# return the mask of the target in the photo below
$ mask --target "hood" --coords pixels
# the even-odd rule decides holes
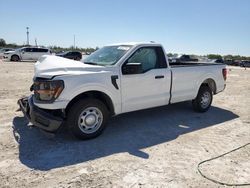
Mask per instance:
[[[43,55],[35,64],[35,77],[51,78],[55,76],[61,75],[86,74],[98,73],[105,72],[105,67],[103,66],[89,65],[82,62],[68,59],[57,56],[51,55]]]
[[[10,54],[16,52],[13,50],[9,50],[11,51],[4,52],[4,54]]]
[[[5,52],[3,53],[6,55],[10,54],[14,54],[18,51],[11,51],[13,50]]]

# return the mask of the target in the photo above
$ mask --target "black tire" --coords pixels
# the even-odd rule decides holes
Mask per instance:
[[[107,107],[99,100],[91,98],[85,98],[87,99],[82,99],[76,102],[69,110],[67,118],[67,125],[71,133],[76,137],[83,140],[94,138],[98,136],[102,133],[106,126],[107,121],[109,117],[109,113]],[[92,125],[87,125],[87,122],[90,118],[90,121],[95,121]],[[89,130],[92,126],[96,126],[92,129],[94,130]],[[80,124],[85,124],[83,125]],[[95,131],[93,132],[90,131]],[[94,116],[94,120],[93,119]]]
[[[208,111],[208,110],[210,107],[213,99],[213,95],[211,90],[210,87],[206,86],[201,86],[198,93],[197,97],[192,101],[192,104],[194,111],[203,113],[204,112]]]
[[[18,55],[12,55],[11,57],[11,61],[19,61],[20,59]]]
[[[82,59],[80,57],[76,57],[75,59],[76,61],[80,61]]]

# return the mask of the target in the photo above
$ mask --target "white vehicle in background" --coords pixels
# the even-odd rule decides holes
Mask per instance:
[[[15,50],[17,51],[6,53],[4,54],[4,58],[7,58],[7,60],[12,61],[30,60],[35,60],[35,61],[39,59],[42,55],[50,55],[52,54],[51,50],[47,48],[37,47],[24,47],[22,48]]]
[[[68,126],[69,130],[77,137],[81,139],[88,139],[93,138],[101,134],[109,117],[128,112],[160,106],[185,101],[191,101],[195,111],[200,112],[205,112],[210,108],[212,101],[214,95],[224,90],[226,85],[227,70],[224,64],[196,62],[187,63],[177,62],[169,64],[168,58],[161,44],[152,43],[125,43],[106,46],[96,51],[86,58],[81,62],[55,56],[44,56],[40,58],[35,65],[35,69],[34,82],[30,90],[34,92],[27,98],[22,98],[18,102],[22,111],[32,124],[46,131],[55,132],[62,126]]]
[[[9,48],[3,48],[1,49],[0,50],[0,59],[3,58],[5,53],[11,52],[15,51],[15,49]]]

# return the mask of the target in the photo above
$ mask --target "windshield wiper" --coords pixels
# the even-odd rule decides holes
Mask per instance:
[[[99,64],[92,62],[84,62],[84,64],[96,65],[100,65]]]
[[[82,62],[85,64],[95,65],[102,66],[106,66],[104,65],[93,62]]]

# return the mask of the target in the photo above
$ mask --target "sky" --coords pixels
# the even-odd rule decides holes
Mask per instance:
[[[38,45],[57,45],[65,47],[72,46],[75,34],[76,47],[100,47],[107,44],[125,42],[130,42],[153,41],[163,44],[167,52],[203,55],[213,53],[225,55],[229,54],[250,56],[250,0],[66,0],[12,0],[8,1],[4,0],[0,0],[0,37],[5,39],[7,43],[26,44],[26,27],[30,27],[30,43],[34,45],[36,37]]]

